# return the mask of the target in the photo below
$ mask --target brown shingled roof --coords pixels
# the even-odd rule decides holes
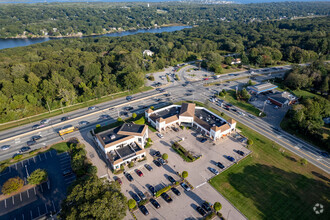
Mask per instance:
[[[177,115],[174,115],[170,117],[165,119],[165,123],[167,124],[175,121],[179,119]]]
[[[233,119],[231,117],[228,121],[229,124],[233,124],[237,122]]]
[[[219,131],[223,132],[231,128],[230,127],[228,124],[225,124],[219,127],[217,126],[212,127],[211,129],[215,131],[215,132]]]
[[[150,113],[155,112],[150,108],[145,111],[148,113]]]
[[[194,117],[195,113],[195,104],[193,103],[182,103],[180,113],[179,115],[182,116]]]

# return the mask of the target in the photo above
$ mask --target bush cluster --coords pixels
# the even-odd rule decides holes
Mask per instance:
[[[14,192],[18,191],[23,187],[24,183],[24,182],[21,178],[17,177],[15,177],[7,180],[3,185],[1,190],[3,194],[8,195]]]
[[[167,186],[156,192],[155,197],[159,197],[162,193],[169,191],[171,188],[170,184],[169,186]]]
[[[192,162],[196,160],[196,158],[192,155],[183,147],[178,143],[176,141],[172,146],[173,149],[187,162]]]

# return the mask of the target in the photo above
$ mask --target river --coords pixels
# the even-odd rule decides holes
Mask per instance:
[[[172,32],[181,30],[185,28],[191,28],[191,26],[169,26],[167,27],[156,28],[150,29],[143,29],[128,31],[104,34],[105,35],[89,36],[81,37],[79,38],[94,37],[118,37],[137,34],[140,33],[153,33]],[[62,38],[34,38],[30,39],[0,39],[0,49],[19,47],[26,46],[33,44],[45,42],[51,40],[64,39]]]

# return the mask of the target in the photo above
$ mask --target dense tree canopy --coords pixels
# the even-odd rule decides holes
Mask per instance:
[[[61,218],[70,220],[81,219],[111,219],[116,220],[125,218],[127,207],[127,203],[126,198],[120,191],[120,186],[115,182],[110,182],[106,180],[95,177],[77,184],[73,188],[69,193],[67,197],[64,201],[62,205],[62,210],[60,214]]]

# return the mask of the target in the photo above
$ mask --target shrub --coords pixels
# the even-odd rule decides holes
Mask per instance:
[[[18,160],[22,158],[24,156],[20,154],[17,155],[16,154],[13,158],[14,160]]]
[[[97,167],[92,165],[93,164],[89,164],[88,168],[87,169],[87,173],[94,176],[97,174]]]
[[[136,206],[136,201],[133,199],[129,199],[128,202],[128,206],[130,210],[135,208]]]
[[[120,122],[124,121],[123,120],[122,118],[118,117],[117,121]]]
[[[183,171],[182,174],[182,176],[184,179],[188,177],[188,172],[187,171]]]
[[[1,190],[3,194],[8,195],[12,193],[13,192],[19,191],[23,186],[24,185],[24,181],[20,178],[19,177],[15,177],[7,180],[3,185]]]
[[[253,140],[249,139],[248,138],[247,143],[249,146],[253,145]]]
[[[220,202],[215,202],[213,208],[214,206],[214,210],[217,212],[219,212],[221,210],[222,206]]]
[[[124,171],[122,170],[124,170],[124,165],[122,163],[120,166],[120,170]]]
[[[132,117],[134,120],[137,116],[137,114],[135,113],[134,114],[133,112]]]
[[[205,220],[210,220],[214,218],[216,214],[213,212],[209,213],[204,219]]]
[[[152,73],[148,78],[150,81],[155,81],[155,79]]]
[[[150,201],[146,199],[147,200],[143,200],[139,202],[139,206],[145,205]]]
[[[151,106],[150,109],[153,110],[154,110],[154,106]]]
[[[37,185],[47,180],[48,176],[47,172],[46,171],[41,169],[36,169],[38,170],[33,171],[30,175],[27,180],[29,184],[35,184]]]
[[[168,159],[168,154],[164,153],[162,156],[163,159],[166,160]]]
[[[159,197],[162,193],[166,192],[171,189],[171,186],[167,186],[162,189],[156,192],[155,197]]]
[[[151,138],[147,138],[147,142],[152,142]]]
[[[152,145],[148,142],[146,143],[144,148],[148,148]]]
[[[300,159],[300,164],[303,165],[307,165],[308,163],[308,162],[305,158],[301,158],[303,159]]]
[[[128,166],[130,168],[134,167],[134,163],[135,162],[131,161]]]
[[[96,129],[100,128],[101,126],[102,125],[98,124],[96,125]]]

